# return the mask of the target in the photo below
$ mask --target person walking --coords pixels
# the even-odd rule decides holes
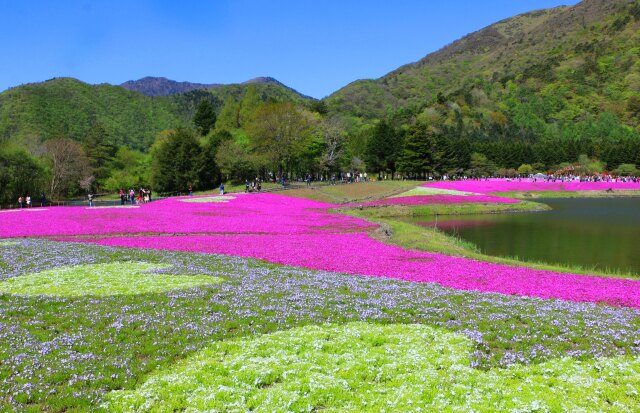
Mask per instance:
[[[46,197],[44,193],[41,193],[41,207],[44,207],[46,204]]]
[[[219,191],[220,195],[224,195],[224,185],[225,184],[221,183],[219,189]]]
[[[32,201],[30,195],[27,195],[26,198],[26,202],[27,208],[31,208]]]
[[[121,205],[124,205],[125,203],[125,194],[122,188],[121,190],[120,188],[119,192],[119,196],[121,201]]]
[[[192,196],[193,194],[193,192],[192,185],[190,185],[189,184],[188,189],[189,196]]]
[[[90,191],[87,196],[88,196],[88,199],[89,207],[92,207],[93,205],[93,195]]]
[[[248,193],[249,191],[249,183],[248,178],[245,182],[245,193]]]
[[[18,199],[18,203],[20,208],[23,208],[23,198],[21,195]]]

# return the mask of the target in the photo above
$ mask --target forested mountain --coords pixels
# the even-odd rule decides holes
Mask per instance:
[[[535,11],[504,20],[471,34],[416,62],[402,67],[378,79],[356,81],[329,96],[326,101],[331,111],[367,121],[396,116],[421,118],[437,125],[464,122],[468,133],[476,135],[501,135],[526,138],[541,137],[567,138],[592,129],[588,124],[602,121],[608,124],[616,123],[614,135],[637,133],[640,119],[640,2],[632,0],[586,0],[574,6]]]
[[[180,82],[168,79],[164,77],[154,77],[148,76],[137,80],[130,80],[119,85],[123,88],[141,93],[147,96],[157,97],[158,96],[167,96],[176,94],[189,92],[193,90],[203,90],[222,85],[218,84],[206,84],[186,82]]]
[[[145,151],[149,149],[158,132],[167,129],[190,125],[197,106],[201,100],[209,100],[218,112],[227,99],[240,100],[252,84],[263,101],[289,101],[299,103],[309,99],[274,80],[266,81],[262,78],[242,84],[222,85],[209,90],[196,90],[171,96],[151,97],[121,87],[106,84],[92,85],[70,78],[56,78],[48,81],[19,86],[0,93],[0,141],[7,141],[32,148],[49,138],[64,137],[84,143],[91,129],[97,125],[104,129],[112,144]]]

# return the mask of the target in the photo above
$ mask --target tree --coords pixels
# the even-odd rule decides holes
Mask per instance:
[[[321,134],[324,148],[321,160],[322,167],[329,172],[336,170],[338,166],[338,163],[344,152],[344,146],[345,136],[343,131],[344,129],[337,118],[330,118],[322,124],[320,132]]]
[[[402,138],[398,132],[385,121],[380,121],[373,129],[366,144],[365,157],[365,161],[368,169],[379,172],[387,171],[391,172],[392,180],[395,173],[397,157],[401,150],[402,142]]]
[[[248,128],[252,141],[253,150],[265,156],[271,166],[280,176],[285,171],[290,171],[301,154],[310,135],[311,130],[309,119],[291,103],[270,103],[260,107]]]
[[[620,176],[636,176],[638,173],[638,169],[637,169],[635,164],[620,164],[614,171],[614,173]]]
[[[227,130],[235,129],[240,127],[240,105],[230,95],[225,101],[220,112],[217,123],[217,127],[221,129],[229,129]]]
[[[202,154],[202,150],[194,133],[186,129],[177,129],[169,134],[168,138],[162,141],[157,145],[154,144],[152,167],[152,182],[156,191],[185,191],[190,185],[195,188],[201,187],[201,183],[197,172]]]
[[[475,177],[487,176],[491,176],[495,172],[496,168],[494,164],[483,154],[475,152],[471,154],[470,167],[468,174]]]
[[[533,167],[529,164],[523,164],[519,166],[517,170],[517,173],[522,176],[526,176],[530,175],[533,171]]]
[[[250,123],[255,114],[257,110],[263,103],[257,88],[256,85],[249,85],[246,90],[245,94],[240,103],[239,114],[239,126],[244,127]]]
[[[404,147],[398,158],[398,170],[413,176],[419,176],[424,177],[433,171],[434,155],[437,156],[436,151],[436,141],[433,132],[429,126],[424,124],[418,124],[410,128],[404,142]]]
[[[203,136],[207,135],[211,129],[215,126],[216,120],[216,115],[213,107],[208,99],[202,99],[198,105],[196,112],[194,116],[193,121],[200,135]]]
[[[21,148],[4,147],[0,151],[0,205],[14,204],[18,197],[27,194],[38,194],[42,191],[45,175],[44,169],[35,158]]]
[[[114,158],[117,150],[116,146],[110,142],[109,136],[103,126],[98,123],[94,123],[87,136],[83,146],[92,170],[92,175],[94,179],[90,180],[90,186],[84,189],[89,192],[96,181],[99,185],[111,174],[110,164]]]
[[[90,175],[90,167],[89,160],[86,156],[83,149],[78,143],[66,138],[48,139],[44,145],[46,156],[49,162],[51,174],[51,179],[49,187],[49,193],[51,198],[55,199],[63,195],[76,193],[80,180],[87,179]]]
[[[254,163],[252,161],[251,157],[242,147],[232,140],[228,140],[221,143],[215,156],[215,162],[219,167],[222,174],[226,179],[234,179],[240,181],[254,177],[256,172]]]

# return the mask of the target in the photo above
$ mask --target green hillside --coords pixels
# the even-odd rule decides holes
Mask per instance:
[[[103,127],[114,144],[127,146],[137,149],[147,149],[153,141],[155,134],[162,130],[183,124],[185,120],[179,113],[174,102],[166,99],[153,99],[120,87],[105,85],[94,86],[69,78],[58,78],[46,82],[15,87],[0,94],[0,138],[18,143],[26,142],[35,143],[49,138],[64,137],[83,142],[91,128],[97,124]]]
[[[561,137],[581,132],[588,123],[615,122],[617,134],[637,134],[640,118],[640,2],[627,0],[586,0],[573,7],[562,7],[532,12],[504,20],[465,37],[415,63],[404,66],[378,79],[356,81],[325,99],[332,112],[369,120],[398,116],[423,118],[435,125],[453,125],[463,120],[468,132],[472,129],[485,131],[493,127],[502,133],[524,137]]]
[[[204,99],[210,100],[218,112],[227,99],[241,100],[249,87],[254,88],[263,101],[283,101],[301,103],[308,99],[288,88],[274,83],[261,83],[225,85],[206,91],[197,90],[183,94],[163,97],[150,97],[112,85],[90,85],[72,78],[57,78],[44,82],[19,86],[0,93],[0,140],[7,141],[23,146],[32,147],[49,138],[66,137],[84,143],[91,129],[99,125],[105,130],[111,142],[118,147],[124,145],[131,148],[144,151],[149,148],[158,132],[167,129],[190,125],[198,103]]]

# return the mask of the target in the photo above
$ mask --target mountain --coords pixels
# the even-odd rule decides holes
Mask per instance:
[[[244,86],[253,84],[260,85],[273,85],[287,89],[297,95],[306,99],[313,99],[310,97],[302,94],[271,77],[259,77],[245,81],[239,84],[206,84],[186,82],[180,82],[161,77],[145,77],[140,79],[128,81],[118,85],[126,89],[138,92],[150,97],[168,96],[190,92],[196,90],[204,90],[220,88],[231,87],[238,85]]]
[[[45,82],[22,85],[0,93],[0,140],[36,144],[42,140],[55,137],[67,137],[82,142],[92,127],[98,124],[104,128],[114,144],[127,146],[138,149],[148,149],[158,131],[185,124],[186,119],[180,113],[175,103],[165,98],[153,98],[116,86],[106,84],[92,85],[70,78],[56,78]]]
[[[141,93],[147,96],[157,97],[158,96],[167,96],[176,94],[189,92],[193,90],[204,90],[219,86],[221,84],[205,84],[186,82],[179,82],[162,77],[152,77],[148,76],[137,80],[130,80],[119,85],[126,89]]]
[[[435,122],[453,123],[462,121],[465,125],[497,123],[515,130],[533,128],[542,133],[545,128],[557,128],[577,122],[596,121],[604,115],[614,119],[620,128],[638,132],[640,110],[640,0],[586,0],[574,6],[534,11],[501,21],[467,36],[411,64],[405,65],[378,79],[355,81],[324,99],[332,112],[370,120],[409,114]]]
[[[104,129],[111,143],[145,151],[149,148],[158,133],[162,130],[191,125],[191,120],[200,101],[204,99],[209,100],[218,112],[229,98],[239,102],[249,88],[254,88],[259,98],[265,101],[284,101],[303,104],[310,99],[270,78],[259,78],[241,84],[219,85],[207,90],[193,90],[168,96],[150,96],[118,86],[106,84],[91,85],[72,78],[56,78],[44,82],[28,84],[12,88],[0,93],[0,142],[11,142],[34,149],[45,139],[56,137],[68,137],[80,142],[84,141],[92,128],[98,125]],[[155,84],[172,84],[160,82]]]

